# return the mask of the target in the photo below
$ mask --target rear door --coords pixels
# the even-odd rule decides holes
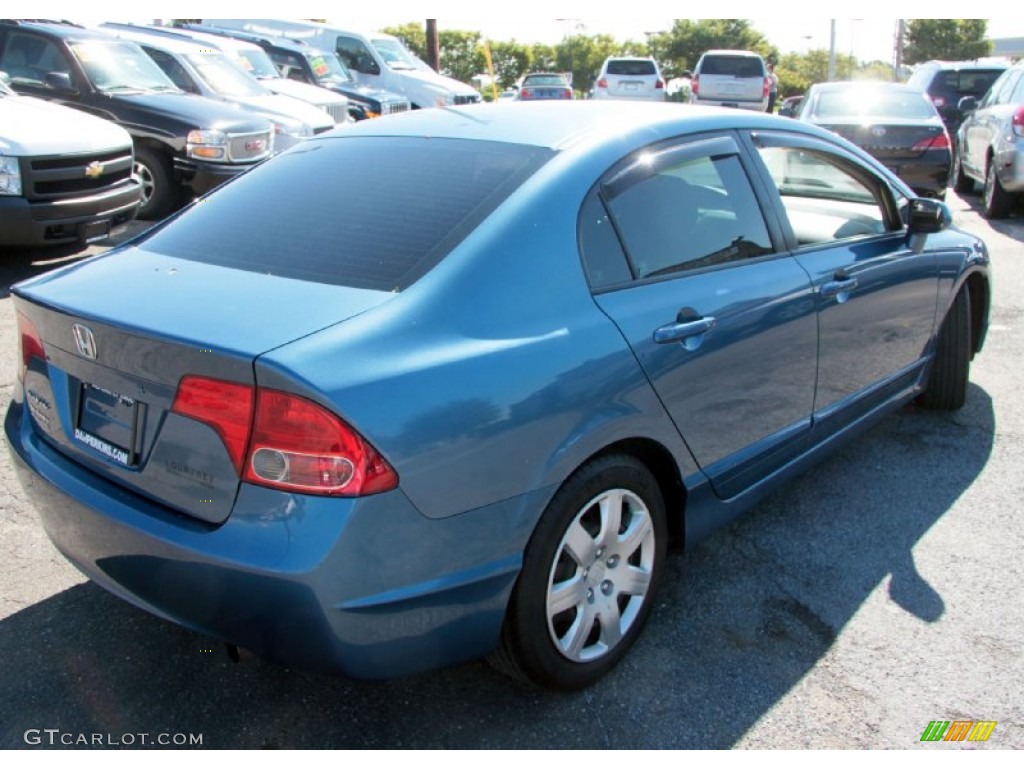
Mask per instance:
[[[622,332],[700,467],[708,474],[718,495],[731,498],[789,459],[810,427],[816,370],[817,330],[814,299],[808,275],[795,259],[776,250],[737,139],[728,133],[667,144],[645,153],[636,163],[613,171],[591,195],[583,211],[581,237],[585,263],[597,303]]]

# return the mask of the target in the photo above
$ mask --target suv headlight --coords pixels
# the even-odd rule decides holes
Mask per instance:
[[[312,127],[307,123],[296,121],[291,121],[287,122],[276,119],[273,122],[275,134],[286,135],[296,138],[309,138],[314,135]]]
[[[228,142],[227,137],[222,131],[197,129],[189,132],[187,137],[186,152],[188,157],[207,160],[222,160],[227,159],[227,148]]]
[[[19,196],[22,194],[22,186],[19,162],[16,157],[12,157],[0,156],[0,195]]]

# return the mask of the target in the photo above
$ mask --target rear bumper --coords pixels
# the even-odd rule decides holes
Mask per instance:
[[[98,240],[106,237],[112,227],[132,220],[141,202],[141,186],[136,180],[126,180],[114,188],[92,195],[45,202],[31,202],[22,197],[0,196],[0,247],[21,247],[44,246]]]
[[[938,152],[928,151],[922,158],[914,160],[883,161],[884,164],[917,193],[930,196],[941,196],[947,189],[951,165],[951,154],[947,151]]]
[[[242,484],[232,517],[219,527],[186,518],[94,475],[57,452],[35,432],[18,387],[3,426],[16,473],[54,545],[89,578],[118,596],[156,615],[246,648],[281,663],[342,673],[354,678],[380,679],[413,673],[480,657],[496,647],[507,601],[518,572],[532,522],[515,511],[530,508],[520,499],[438,521],[418,513],[400,490],[356,500],[294,496]]]
[[[766,113],[769,101],[768,97],[757,100],[725,99],[712,98],[706,99],[698,96],[691,96],[691,104],[702,106],[713,106],[746,109]]]

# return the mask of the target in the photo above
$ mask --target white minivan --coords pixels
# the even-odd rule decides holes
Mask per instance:
[[[270,34],[305,41],[336,53],[358,83],[399,93],[405,96],[415,108],[469,104],[481,101],[481,96],[474,88],[451,78],[438,74],[406,48],[398,38],[382,33],[363,33],[318,23],[269,19],[202,19],[202,25]]]
[[[708,50],[701,56],[692,75],[690,104],[734,107],[766,112],[769,101],[770,81],[764,60],[759,54],[746,50],[722,50]]]

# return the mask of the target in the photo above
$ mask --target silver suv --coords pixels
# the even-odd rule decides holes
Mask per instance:
[[[655,61],[651,58],[629,57],[608,57],[603,64],[594,88],[593,95],[595,99],[619,99],[661,101],[665,101],[665,82]]]
[[[697,63],[691,85],[690,103],[698,105],[725,106],[766,112],[769,100],[770,80],[764,60],[759,54],[745,50],[709,50],[703,54]]]
[[[954,189],[959,193],[972,192],[975,180],[984,184],[982,212],[987,219],[1005,218],[1024,194],[1024,63],[1018,63],[1003,73],[993,84],[981,102],[970,96],[960,99],[958,106],[965,116],[959,130],[953,173]]]

